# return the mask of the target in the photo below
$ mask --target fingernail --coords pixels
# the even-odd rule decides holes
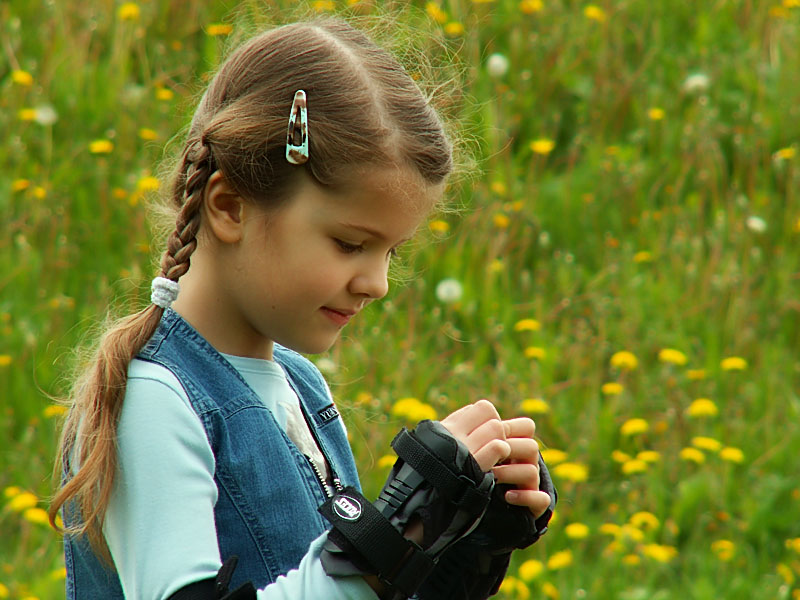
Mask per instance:
[[[511,502],[517,501],[518,500],[520,496],[519,492],[511,490],[506,493],[506,501]]]

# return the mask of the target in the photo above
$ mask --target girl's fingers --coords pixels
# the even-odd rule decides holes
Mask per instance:
[[[539,447],[537,442],[530,438],[505,438],[510,446],[510,453],[507,461],[514,463],[530,463],[538,466],[539,454]]]
[[[506,431],[506,437],[521,437],[533,438],[536,430],[535,423],[532,419],[525,417],[521,417],[503,421]]]
[[[508,464],[495,466],[492,470],[498,483],[515,485],[521,489],[534,490],[539,490],[539,469],[537,464],[520,463],[518,464]]]
[[[440,422],[458,439],[463,440],[478,427],[487,421],[494,420],[500,421],[499,415],[493,404],[487,400],[483,399],[473,404],[468,405],[452,413]]]
[[[493,439],[476,451],[470,450],[475,460],[483,471],[488,471],[496,464],[505,460],[510,453],[510,446],[506,440],[500,439]]]
[[[548,494],[544,492],[536,490],[522,490],[514,489],[506,492],[505,499],[509,504],[528,507],[536,518],[543,514],[550,504],[550,498]]]

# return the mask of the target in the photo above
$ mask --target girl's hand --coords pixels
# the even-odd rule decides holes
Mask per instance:
[[[522,506],[527,506],[536,517],[544,513],[550,504],[550,498],[548,494],[539,490],[539,450],[538,443],[533,439],[535,432],[535,425],[534,421],[526,417],[507,420],[502,422],[505,432],[506,441],[510,449],[509,455],[502,463],[491,468],[498,483],[513,484],[516,488],[506,492],[505,499],[510,504]]]
[[[490,401],[483,399],[473,404],[462,407],[445,418],[440,422],[452,435],[465,444],[483,471],[488,471],[511,456],[513,449],[506,439],[507,429],[494,406]],[[536,480],[538,486],[538,468],[537,466]]]

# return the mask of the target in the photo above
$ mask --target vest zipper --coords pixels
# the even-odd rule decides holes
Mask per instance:
[[[304,455],[311,467],[322,487],[327,497],[332,499],[333,495],[330,491],[326,481],[315,462],[308,455]],[[344,488],[340,480],[335,475],[332,479],[334,487],[338,493],[345,489]]]

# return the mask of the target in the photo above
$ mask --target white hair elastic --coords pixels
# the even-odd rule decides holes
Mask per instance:
[[[179,283],[160,276],[153,279],[151,286],[151,302],[163,309],[169,308],[171,304],[178,297],[179,289]]]
[[[304,90],[297,90],[295,94],[291,108],[287,133],[286,158],[289,163],[299,165],[309,161],[308,127],[307,104],[306,94]]]

